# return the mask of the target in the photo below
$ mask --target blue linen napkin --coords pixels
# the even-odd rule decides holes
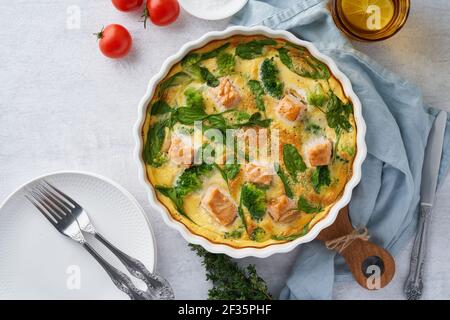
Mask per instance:
[[[438,111],[425,106],[419,89],[385,69],[368,57],[352,48],[350,43],[337,28],[328,9],[326,0],[250,0],[247,4],[230,22],[236,25],[262,25],[275,29],[286,29],[303,39],[314,43],[320,51],[334,59],[340,70],[344,72],[351,81],[355,92],[362,102],[363,115],[367,125],[366,139],[368,150],[368,154],[362,168],[362,180],[354,191],[350,206],[350,215],[353,225],[362,225],[368,228],[372,241],[384,247],[394,255],[410,238],[416,229],[418,218],[419,193],[424,152],[429,132]],[[317,241],[303,245],[286,285],[280,294],[280,299],[331,299],[333,281],[351,277],[342,258]],[[440,183],[445,175],[450,159],[450,121],[448,119],[440,171]]]

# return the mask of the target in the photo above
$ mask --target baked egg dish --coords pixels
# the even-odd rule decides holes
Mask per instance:
[[[142,131],[144,146],[142,152],[147,178],[156,191],[157,198],[174,219],[186,226],[193,233],[215,243],[225,244],[236,248],[265,246],[291,241],[303,236],[319,221],[326,216],[330,209],[340,198],[352,174],[353,161],[356,154],[356,129],[352,103],[344,93],[342,86],[324,63],[313,56],[306,48],[282,39],[275,39],[262,36],[245,36],[237,35],[226,39],[213,41],[202,47],[192,51],[170,69],[169,73],[159,82],[149,103]]]

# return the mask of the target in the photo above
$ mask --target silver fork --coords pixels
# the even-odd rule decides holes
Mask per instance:
[[[43,180],[43,184],[39,186],[42,191],[46,193],[55,200],[63,204],[74,218],[76,219],[81,230],[91,234],[111,251],[123,264],[130,273],[133,276],[143,281],[148,287],[148,293],[153,299],[166,300],[170,300],[174,299],[174,293],[168,281],[159,275],[155,273],[150,272],[141,261],[128,255],[116,247],[97,231],[91,222],[87,213],[76,201],[58,189],[47,182]]]
[[[36,188],[29,191],[29,195],[24,195],[48,220],[59,232],[82,245],[96,260],[100,264],[110,277],[116,287],[128,295],[133,300],[150,300],[151,298],[146,292],[141,290],[136,287],[128,276],[110,264],[97,253],[86,241],[76,220],[66,209],[63,205],[51,196],[43,188]]]

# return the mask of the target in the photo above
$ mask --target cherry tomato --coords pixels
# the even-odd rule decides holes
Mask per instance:
[[[122,58],[128,54],[132,46],[132,39],[130,34],[126,28],[120,25],[116,24],[111,24],[106,27],[96,34],[99,40],[99,47],[102,53],[106,56],[110,58]]]
[[[160,26],[164,26],[173,23],[178,17],[180,12],[180,8],[179,4],[177,0],[147,0],[146,5],[147,10],[151,21],[156,25]]]
[[[119,10],[124,12],[128,12],[137,9],[142,6],[143,0],[112,0],[113,5]]]

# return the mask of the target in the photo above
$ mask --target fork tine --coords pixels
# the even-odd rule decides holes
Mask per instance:
[[[57,225],[57,220],[49,213],[41,207],[40,203],[32,193],[30,192],[31,197],[27,195],[24,196],[40,211],[43,216],[45,216],[50,223],[55,226]]]
[[[53,192],[43,185],[41,184],[36,187],[40,192],[48,198],[50,198],[55,204],[59,204],[60,209],[64,211],[65,214],[70,214],[73,207]]]
[[[36,188],[33,191],[37,194],[40,200],[40,204],[45,205],[45,208],[49,211],[53,213],[51,214],[62,220],[67,214],[69,214],[64,211],[65,208],[59,203],[51,199],[51,197],[43,190]]]
[[[74,200],[70,197],[54,186],[52,185],[48,182],[44,180],[41,181],[56,192],[66,200],[73,206],[76,207],[80,207],[80,205]]]

